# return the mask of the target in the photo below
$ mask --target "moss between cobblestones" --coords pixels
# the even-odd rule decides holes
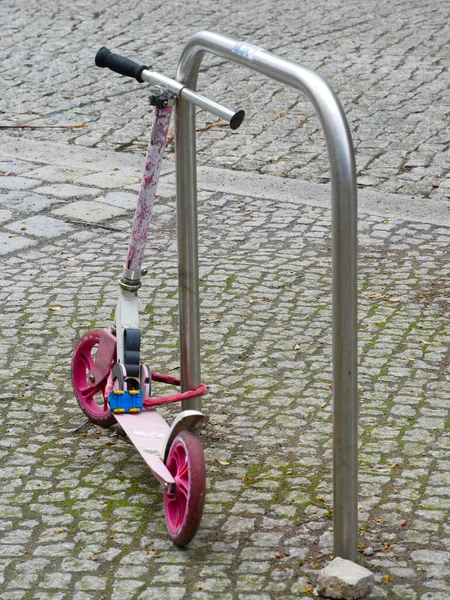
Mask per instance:
[[[237,273],[229,276],[225,281],[226,288],[227,288],[231,287],[234,282],[238,279],[238,275]]]

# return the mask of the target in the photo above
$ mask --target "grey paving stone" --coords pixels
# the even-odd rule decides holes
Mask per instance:
[[[92,174],[75,179],[75,183],[79,183],[83,185],[96,186],[102,188],[118,188],[137,183],[140,179],[141,175],[141,171],[135,171],[127,173],[123,170],[114,170]]]
[[[75,219],[89,223],[96,223],[125,214],[125,211],[114,206],[109,206],[96,201],[81,201],[74,202],[63,207],[53,210],[52,213],[59,216]]]
[[[76,589],[87,591],[88,590],[104,590],[106,586],[106,578],[102,577],[90,576],[86,576],[81,579],[76,585]]]
[[[20,175],[28,171],[33,168],[33,164],[28,163],[22,160],[18,160],[4,156],[2,156],[0,160],[0,172],[2,176],[7,176],[11,174],[16,175]]]
[[[4,255],[35,245],[35,241],[31,239],[9,233],[0,232],[0,254]]]
[[[4,206],[11,210],[26,213],[37,213],[55,204],[59,204],[63,200],[56,198],[50,198],[31,192],[14,191],[0,196],[0,203]]]
[[[0,224],[4,223],[12,219],[12,215],[11,211],[4,209],[0,209]]]
[[[16,176],[9,176],[7,177],[0,177],[0,189],[13,190],[25,190],[35,188],[41,183],[32,179]]]
[[[100,189],[84,187],[83,186],[62,183],[45,186],[41,186],[34,191],[40,194],[59,197],[60,198],[70,198],[88,196],[95,196],[100,193]]]
[[[74,230],[73,226],[58,219],[56,219],[42,215],[36,215],[7,225],[6,228],[12,231],[18,232],[22,232],[26,235],[30,235],[45,238],[53,238],[70,232]]]
[[[81,177],[88,174],[90,172],[85,169],[78,169],[67,167],[60,167],[52,165],[35,168],[23,174],[24,177],[29,177],[51,183],[72,182],[77,177]]]
[[[429,550],[418,550],[413,552],[412,552],[411,556],[414,561],[426,563],[441,564],[450,563],[450,552],[446,552]]]
[[[99,202],[103,202],[107,204],[128,210],[134,210],[136,207],[138,196],[139,195],[125,192],[110,192],[108,193],[97,197],[96,200]]]

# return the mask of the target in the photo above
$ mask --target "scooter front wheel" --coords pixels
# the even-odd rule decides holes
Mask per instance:
[[[92,423],[101,426],[108,427],[115,423],[116,421],[107,403],[108,388],[108,377],[97,384],[93,384],[89,381],[88,376],[89,371],[93,368],[102,330],[100,329],[93,329],[84,334],[80,339],[75,349],[72,361],[72,385],[75,396],[82,410]],[[111,364],[111,370],[115,361],[115,357]]]
[[[175,480],[175,494],[164,493],[164,503],[166,523],[172,541],[179,546],[185,546],[193,539],[199,527],[203,513],[206,487],[206,477],[204,456],[202,446],[197,436],[189,430],[183,430],[175,438],[169,450],[166,463],[167,468]]]

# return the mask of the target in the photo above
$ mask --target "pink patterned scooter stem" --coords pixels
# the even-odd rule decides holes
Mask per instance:
[[[156,108],[154,118],[140,190],[132,228],[131,237],[125,268],[140,272],[142,265],[151,217],[164,153],[166,147],[172,107]]]

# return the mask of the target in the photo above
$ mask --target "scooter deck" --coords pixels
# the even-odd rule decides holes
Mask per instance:
[[[165,466],[161,457],[165,446],[166,439],[170,431],[170,427],[156,410],[145,410],[138,414],[114,414],[114,416],[142,457],[157,478],[162,483],[174,483],[174,480]]]

